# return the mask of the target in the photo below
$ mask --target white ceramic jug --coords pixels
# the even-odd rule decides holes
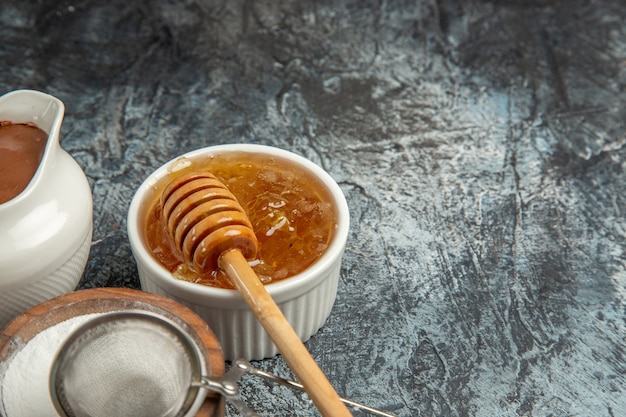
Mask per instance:
[[[74,290],[82,275],[89,255],[93,227],[92,214],[92,194],[87,178],[78,164],[59,144],[59,133],[64,114],[64,105],[59,99],[37,91],[19,90],[0,96],[0,120],[16,123],[33,123],[49,134],[41,161],[29,184],[19,195],[0,205],[0,328],[5,327],[10,321],[29,308],[46,300]]]

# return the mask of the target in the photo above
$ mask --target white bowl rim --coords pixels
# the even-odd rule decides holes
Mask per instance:
[[[150,174],[138,188],[129,206],[127,225],[129,239],[134,256],[141,258],[141,262],[150,269],[151,275],[157,276],[159,281],[154,283],[160,286],[166,285],[170,291],[189,301],[206,305],[210,299],[212,305],[243,309],[248,307],[237,290],[219,288],[187,282],[173,278],[168,270],[157,262],[148,251],[140,237],[138,213],[144,196],[157,181],[169,173],[174,163],[184,158],[194,159],[204,155],[231,152],[261,153],[284,158],[296,162],[319,178],[327,187],[335,201],[338,219],[334,236],[328,248],[322,256],[304,271],[288,278],[264,286],[277,303],[295,298],[307,292],[327,276],[329,270],[333,268],[341,257],[347,240],[350,219],[348,206],[344,195],[339,186],[330,175],[318,165],[306,158],[287,150],[267,145],[238,143],[235,144],[214,145],[188,152],[165,163]]]

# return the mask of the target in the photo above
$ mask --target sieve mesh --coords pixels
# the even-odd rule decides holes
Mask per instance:
[[[109,416],[131,417],[179,416],[184,412],[190,398],[197,392],[197,388],[192,388],[192,383],[200,379],[201,364],[191,342],[180,328],[161,317],[156,317],[143,312],[125,312],[106,315],[85,324],[68,339],[62,348],[53,366],[51,376],[51,389],[54,402],[59,411],[70,417],[88,416],[92,417]]]

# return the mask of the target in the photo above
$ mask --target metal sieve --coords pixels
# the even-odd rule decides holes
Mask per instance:
[[[61,416],[74,417],[97,417],[111,416],[128,417],[185,416],[189,414],[202,388],[220,392],[245,416],[258,416],[239,399],[237,381],[242,371],[237,369],[222,379],[212,379],[202,375],[203,359],[199,350],[186,331],[175,323],[164,317],[144,311],[124,311],[102,315],[84,324],[71,335],[62,346],[53,364],[50,377],[50,390],[54,405]]]
[[[224,396],[245,417],[259,416],[243,402],[239,395],[238,380],[246,373],[278,383],[297,390],[304,390],[299,383],[278,377],[252,367],[250,363],[242,359],[236,360],[223,378],[211,378],[202,375],[206,361],[197,345],[189,334],[178,324],[162,316],[143,310],[129,310],[103,314],[85,323],[69,336],[60,349],[53,363],[50,376],[50,393],[57,412],[63,417],[108,417],[113,415],[119,417],[176,417],[193,415],[202,403],[206,390],[214,391]],[[390,414],[342,398],[343,403],[369,414],[385,417],[394,417]]]

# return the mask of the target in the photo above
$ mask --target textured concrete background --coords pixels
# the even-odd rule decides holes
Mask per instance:
[[[305,1],[41,1],[3,0],[0,6],[0,93],[25,87],[43,90],[64,100],[67,108],[61,143],[83,167],[92,185],[95,207],[93,248],[81,288],[105,286],[139,287],[125,231],[127,207],[135,190],[149,172],[176,155],[210,144],[249,142],[273,145],[304,155],[324,167],[342,185],[353,217],[336,304],[326,325],[307,345],[341,395],[403,416],[626,416],[626,33],[626,3],[618,1]],[[256,381],[246,381],[246,399],[265,416],[305,416],[317,414],[302,395]],[[281,357],[255,363],[264,369],[289,376]]]

